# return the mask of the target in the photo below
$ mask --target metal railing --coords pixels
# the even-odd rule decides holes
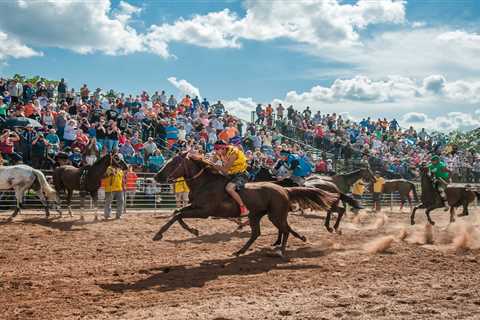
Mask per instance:
[[[177,207],[173,184],[161,184],[154,181],[153,177],[154,173],[137,173],[138,177],[134,188],[130,185],[125,192],[126,202],[126,207],[127,211],[130,209],[140,210],[145,209],[151,211],[159,211],[175,209]],[[0,193],[0,210],[8,210],[13,209],[16,205],[16,198],[13,190],[2,190]],[[24,195],[23,202],[23,208],[28,209],[38,209],[42,208],[41,203],[34,190],[30,190]],[[74,191],[71,208],[77,210],[81,208],[81,199],[79,191]],[[95,210],[94,205],[92,200],[88,194],[84,196],[83,210]],[[99,188],[98,208],[104,208],[105,192],[103,188]],[[62,209],[66,208],[66,197],[63,193],[61,196],[62,202]],[[45,172],[48,181],[52,185],[52,181],[51,172]]]

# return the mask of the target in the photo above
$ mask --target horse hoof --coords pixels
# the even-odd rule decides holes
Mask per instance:
[[[300,239],[301,241],[306,242],[307,240],[308,239],[304,236],[301,236]]]
[[[433,221],[429,221],[429,222],[433,227],[435,224],[435,222]]]
[[[333,228],[327,227],[326,228],[329,233],[333,233]]]
[[[243,254],[245,252],[241,250],[236,252],[235,252],[231,255],[237,257]]]
[[[337,229],[335,230],[336,234],[341,235],[342,235],[342,231],[339,229]]]
[[[162,239],[163,237],[163,235],[161,234],[157,234],[153,237],[153,241],[158,241]]]
[[[192,229],[191,231],[193,235],[197,236],[198,238],[199,235],[199,231],[196,229]]]
[[[415,221],[412,220],[411,223],[411,225],[415,225]]]

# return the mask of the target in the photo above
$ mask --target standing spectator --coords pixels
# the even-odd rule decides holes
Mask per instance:
[[[279,120],[283,120],[284,114],[284,110],[285,110],[282,104],[280,103],[276,109],[277,113],[277,119]]]
[[[181,208],[187,205],[189,201],[189,189],[184,178],[182,177],[181,177],[175,180],[175,195],[177,208]]]
[[[34,140],[36,136],[36,132],[33,129],[33,125],[29,124],[24,128],[26,128],[21,135],[21,140],[20,142],[23,159],[24,163],[31,164],[31,152],[32,148],[31,147]]]
[[[47,151],[48,143],[45,139],[43,133],[38,133],[36,137],[34,138],[32,142],[31,153],[32,166],[36,169],[44,169],[45,165],[46,155]]]
[[[70,119],[65,126],[63,137],[65,146],[71,146],[76,139],[77,135],[77,124],[75,120],[71,119]]]
[[[124,204],[124,198],[123,193],[124,187],[123,172],[121,169],[109,166],[105,174],[104,184],[105,192],[105,199],[104,218],[109,219],[111,214],[113,198],[116,202],[116,219],[120,219],[123,212]]]
[[[88,100],[90,92],[86,84],[84,84],[80,90],[80,95],[82,102],[86,102]]]
[[[383,190],[383,188],[385,181],[383,177],[382,178],[379,171],[375,172],[375,182],[373,185],[373,208],[374,212],[378,212],[381,211],[381,197]]]
[[[8,106],[4,101],[3,95],[2,97],[0,94],[0,118],[5,120],[7,116]]]
[[[14,144],[20,141],[20,136],[15,132],[8,129],[4,129],[0,138],[0,152],[2,153],[3,159],[7,158],[11,164],[16,164],[22,160],[22,156],[15,152],[14,148]]]
[[[170,96],[167,103],[170,111],[172,111],[176,108],[177,104],[177,101],[175,97],[173,96],[175,95],[170,95]]]
[[[168,147],[171,148],[174,143],[176,143],[178,136],[179,131],[175,124],[175,120],[173,119],[172,119],[169,125],[165,128],[166,132],[167,144],[168,142]]]
[[[58,101],[62,101],[66,99],[66,95],[68,88],[66,83],[64,79],[62,78],[58,84],[57,88],[58,96]]]
[[[130,206],[133,206],[133,202],[135,197],[137,187],[137,183],[138,177],[137,173],[133,170],[135,168],[131,165],[129,165],[128,170],[126,174],[125,192],[126,194],[125,199],[128,203],[129,198],[130,200]]]
[[[149,137],[147,141],[147,142],[144,143],[143,148],[144,155],[145,161],[148,161],[148,158],[155,153],[155,152],[158,148],[152,137]]]
[[[159,171],[163,164],[164,164],[165,160],[160,150],[158,149],[156,150],[155,150],[154,154],[149,157],[147,163],[149,171],[155,173]]]
[[[100,154],[100,150],[98,145],[97,142],[96,137],[92,137],[88,143],[86,147],[84,152],[85,158],[85,163],[88,165],[93,165],[97,160]]]

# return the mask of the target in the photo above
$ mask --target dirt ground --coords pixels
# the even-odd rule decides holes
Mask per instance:
[[[438,210],[431,215],[437,224],[432,230],[426,229],[423,211],[417,213],[417,226],[407,226],[408,214],[387,212],[383,214],[361,213],[359,217],[348,216],[342,226],[343,235],[328,234],[324,228],[321,214],[291,215],[289,220],[292,227],[309,238],[306,243],[290,237],[286,260],[275,256],[271,246],[276,237],[276,231],[265,218],[262,225],[262,235],[245,255],[237,258],[230,256],[248,239],[249,231],[235,231],[236,227],[232,222],[219,220],[190,220],[189,224],[199,229],[200,237],[193,237],[177,225],[173,226],[161,242],[150,240],[166,219],[166,215],[131,213],[120,220],[81,223],[74,218],[44,220],[41,216],[23,215],[8,224],[4,216],[0,216],[0,319],[347,319],[480,319],[479,285],[480,281],[480,224],[476,217],[480,211],[476,208],[473,215],[448,226],[447,213]]]

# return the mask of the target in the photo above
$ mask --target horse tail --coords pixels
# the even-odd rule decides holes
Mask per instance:
[[[48,200],[56,200],[56,193],[55,189],[51,187],[47,180],[45,176],[40,170],[34,169],[32,170],[40,184],[41,190],[46,196]]]
[[[480,192],[476,191],[474,191],[475,194],[478,201],[480,201]]]
[[[411,190],[413,194],[415,202],[418,202],[419,200],[418,195],[416,189],[416,187],[414,183],[410,182],[411,188]]]
[[[329,210],[339,199],[339,195],[315,188],[301,187],[294,187],[290,188],[285,188],[289,196],[291,202],[297,202],[302,209],[310,208],[316,210]]]
[[[358,200],[357,200],[350,196],[343,193],[340,193],[340,200],[350,205],[352,208],[357,209],[363,209],[363,207]]]

